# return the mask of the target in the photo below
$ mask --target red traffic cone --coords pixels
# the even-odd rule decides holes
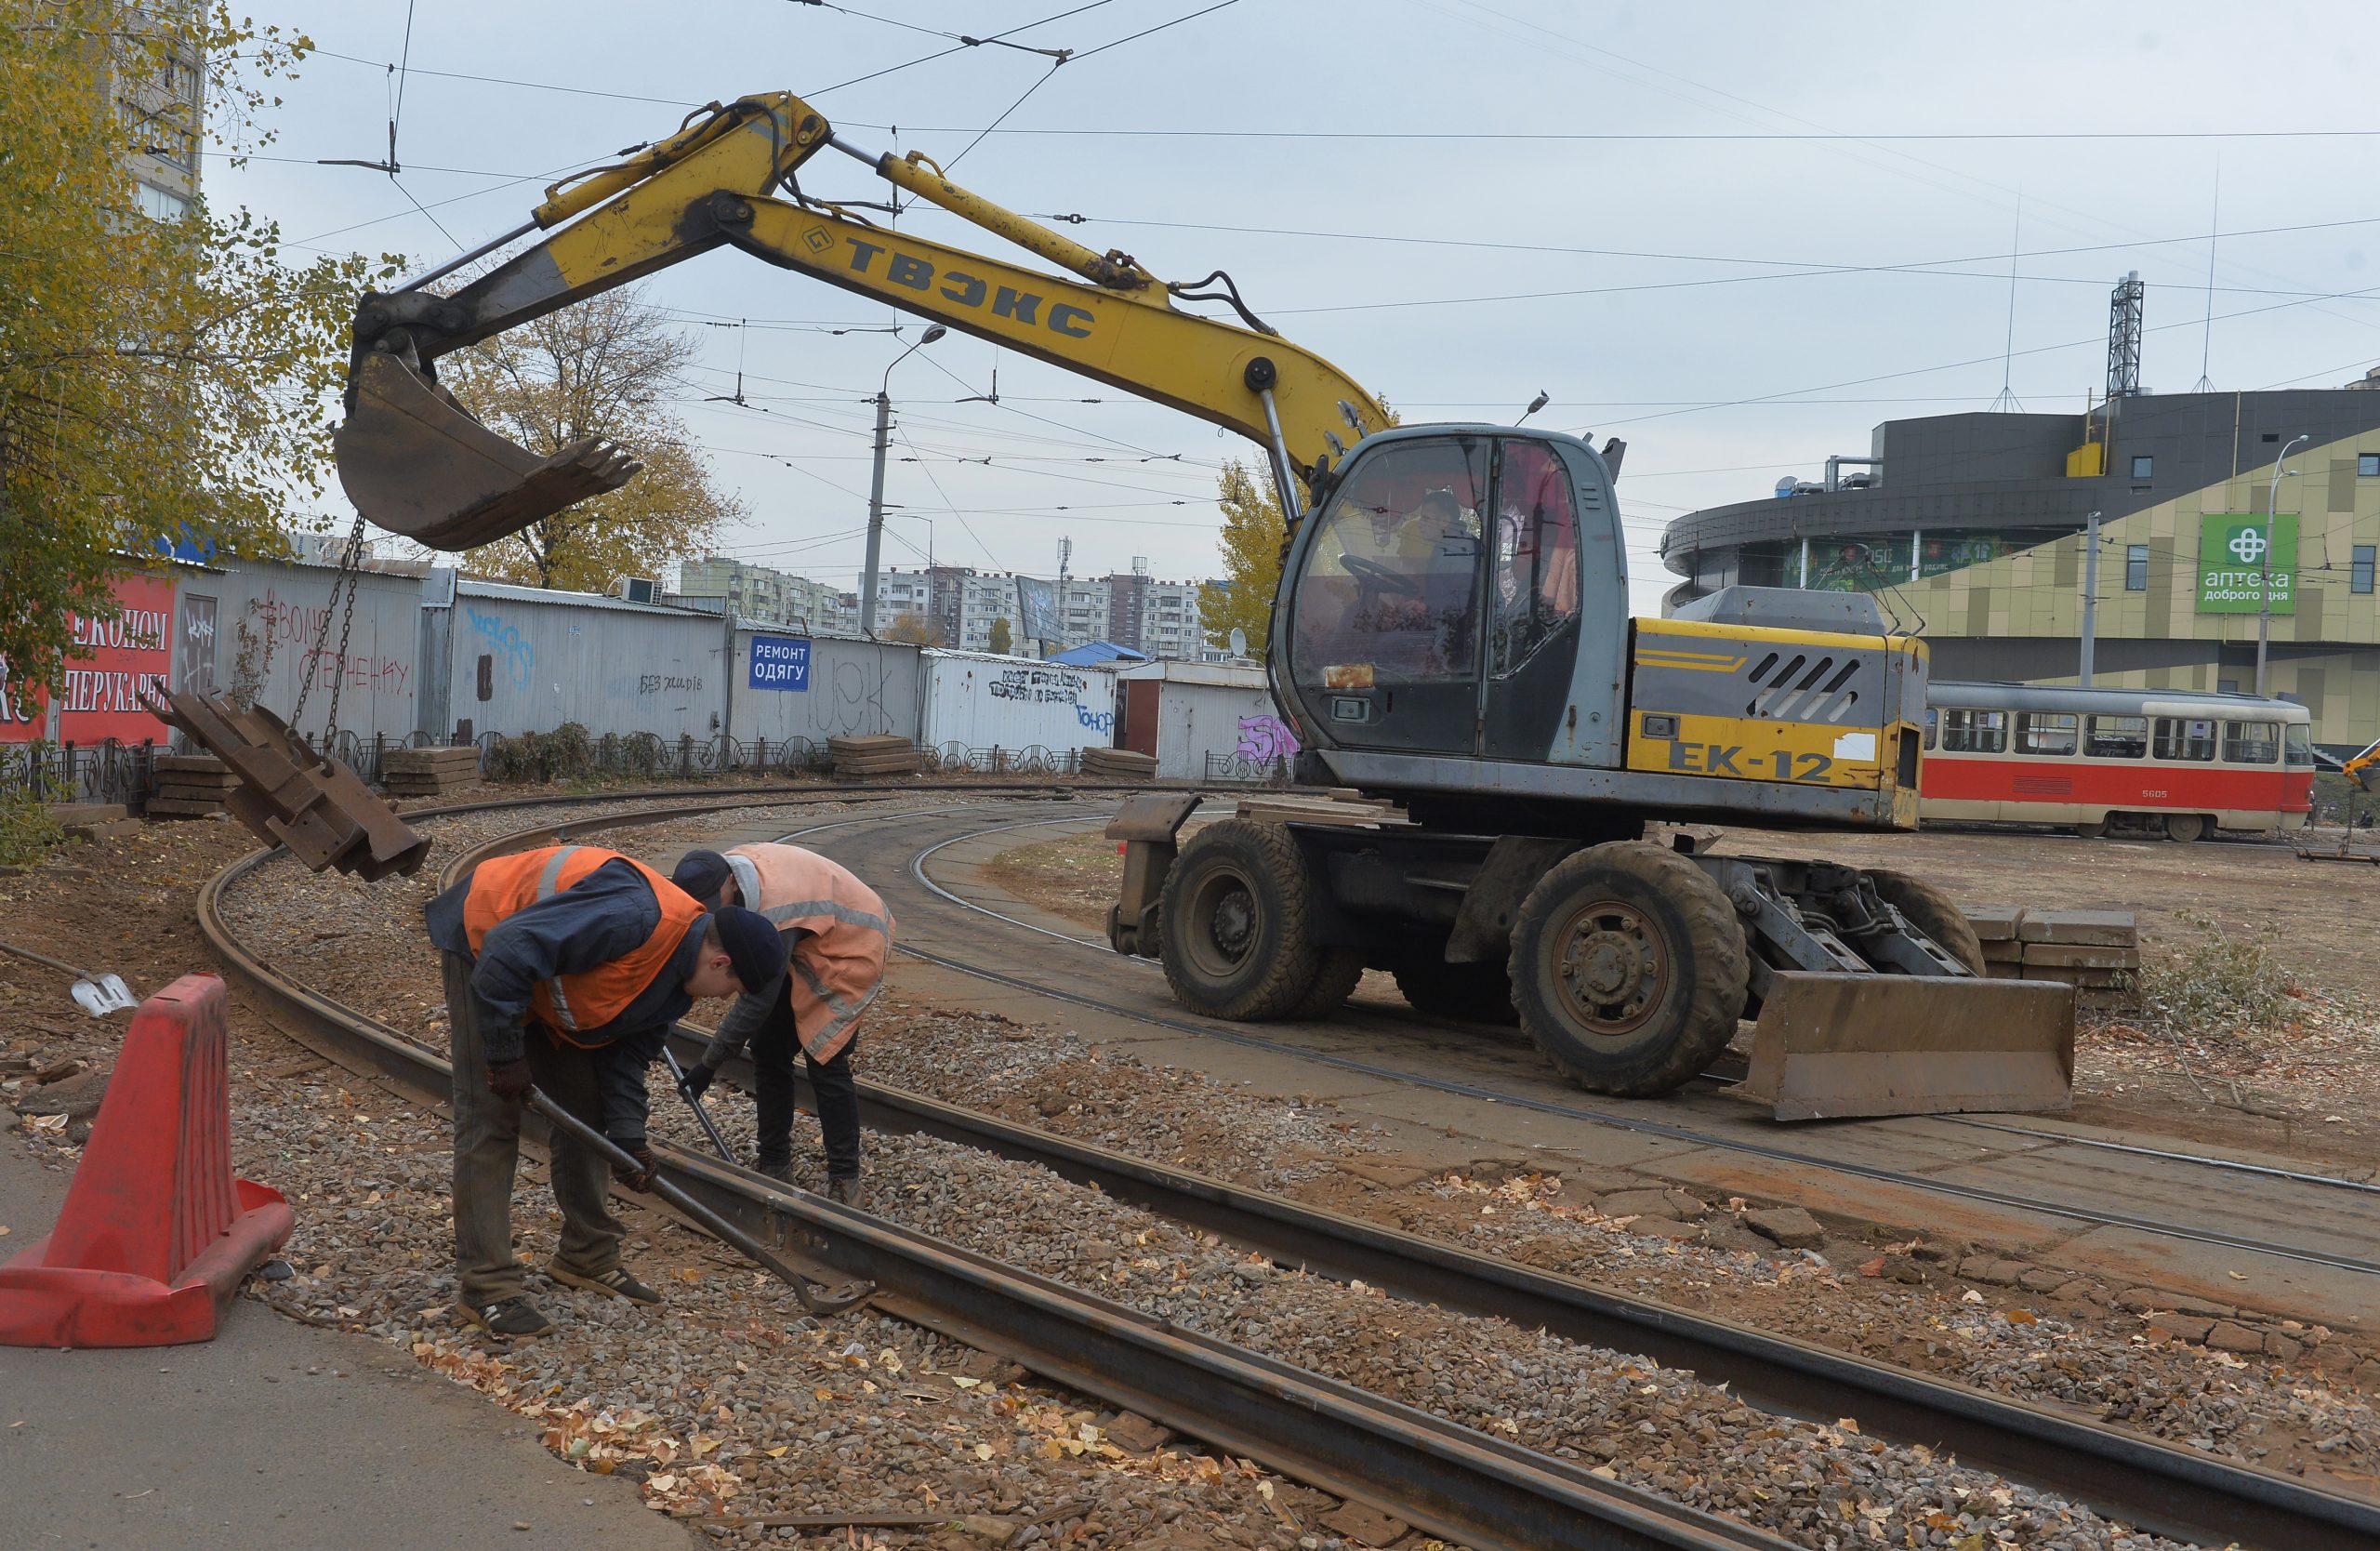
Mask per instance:
[[[230,1155],[225,987],[218,976],[191,974],[144,1001],[133,1020],[54,1232],[0,1266],[0,1345],[70,1347],[164,1346],[208,1340],[215,1334],[220,1311],[247,1274],[290,1235],[295,1213],[279,1192],[232,1175]]]

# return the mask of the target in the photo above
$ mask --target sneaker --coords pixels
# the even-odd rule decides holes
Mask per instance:
[[[865,1195],[860,1182],[856,1176],[829,1178],[826,1194],[830,1200],[855,1209],[862,1208]]]
[[[509,1339],[534,1338],[550,1332],[554,1326],[527,1295],[515,1295],[483,1305],[458,1303],[457,1307],[467,1320],[492,1334]]]
[[[662,1303],[662,1295],[655,1290],[639,1280],[622,1267],[616,1266],[598,1275],[580,1274],[553,1260],[546,1266],[547,1272],[558,1282],[618,1297],[639,1305],[653,1306]]]
[[[793,1167],[789,1160],[776,1161],[756,1161],[752,1166],[755,1172],[769,1179],[791,1186],[794,1183]]]

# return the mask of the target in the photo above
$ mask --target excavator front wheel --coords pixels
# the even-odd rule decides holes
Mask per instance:
[[[1513,999],[1524,1028],[1557,1068],[1590,1091],[1633,1096],[1663,1094],[1699,1074],[1730,1041],[1744,1004],[1750,965],[1744,935],[1726,893],[1699,867],[1686,856],[1645,842],[1616,842],[1577,852],[1546,873],[1526,896],[1514,924],[1509,969]]]
[[[1241,1022],[1324,1015],[1322,988],[1329,988],[1331,1007],[1347,995],[1363,966],[1359,956],[1325,949],[1315,941],[1313,927],[1318,906],[1315,885],[1298,846],[1282,826],[1233,817],[1208,825],[1188,840],[1167,877],[1158,918],[1163,968],[1177,999],[1197,1013]]]

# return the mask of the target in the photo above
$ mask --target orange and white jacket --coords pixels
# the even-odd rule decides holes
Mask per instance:
[[[703,1059],[714,1068],[740,1051],[774,1011],[788,1002],[802,1050],[813,1060],[824,1062],[840,1054],[855,1034],[861,1016],[878,995],[892,940],[894,919],[883,900],[853,873],[824,856],[797,845],[760,842],[724,852],[746,908],[758,910],[791,938],[788,974],[780,985],[738,998]]]

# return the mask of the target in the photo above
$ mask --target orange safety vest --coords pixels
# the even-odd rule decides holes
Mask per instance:
[[[538,984],[532,994],[536,1017],[567,1042],[588,1048],[571,1034],[605,1026],[622,1014],[668,965],[690,931],[707,920],[707,909],[657,871],[617,852],[592,846],[565,845],[537,849],[485,860],[474,869],[465,903],[465,933],[475,955],[495,925],[531,905],[568,889],[613,859],[628,860],[654,888],[662,917],[649,939],[624,956],[587,971],[563,974]]]
[[[748,908],[757,909],[785,932],[802,930],[813,934],[795,947],[788,965],[787,992],[802,1050],[813,1060],[829,1061],[852,1041],[862,1014],[879,993],[894,928],[892,914],[880,897],[849,870],[814,852],[788,844],[754,842],[724,853]]]

